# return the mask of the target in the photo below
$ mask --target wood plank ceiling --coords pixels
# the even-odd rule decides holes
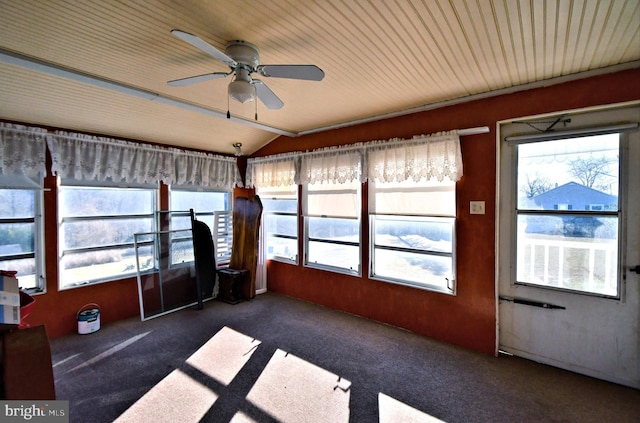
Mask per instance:
[[[586,74],[640,66],[640,2],[636,0],[301,0],[193,1],[156,0],[0,0],[0,119],[31,123],[224,153],[233,153],[232,142],[242,142],[245,154],[250,154],[286,131],[296,134],[412,110],[448,101],[460,101],[559,77],[580,77]],[[258,127],[247,124],[254,122],[255,104],[227,103],[229,77],[183,87],[169,87],[166,81],[200,74],[229,71],[227,66],[169,33],[174,27],[196,35],[223,52],[227,41],[239,39],[258,45],[262,64],[317,64],[326,74],[320,82],[261,77],[285,104],[281,110],[270,110],[258,103]],[[97,86],[95,81],[112,83],[152,95],[153,100],[112,90],[114,84]],[[50,72],[52,67],[88,78],[83,83]],[[225,119],[228,106],[235,119]],[[48,65],[34,70],[33,63]]]

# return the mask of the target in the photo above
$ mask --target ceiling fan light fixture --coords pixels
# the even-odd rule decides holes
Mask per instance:
[[[235,80],[229,84],[229,96],[233,99],[243,104],[251,101],[255,100],[256,94],[256,89],[251,83],[244,81],[239,80]]]

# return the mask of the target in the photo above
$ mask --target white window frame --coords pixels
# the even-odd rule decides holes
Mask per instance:
[[[304,266],[306,267],[347,274],[357,276],[361,276],[362,264],[362,251],[361,188],[362,184],[358,182],[354,182],[355,188],[356,204],[355,216],[345,216],[338,214],[315,214],[308,211],[309,189],[309,183],[302,186],[304,228]],[[349,247],[357,247],[358,251],[358,262],[356,268],[350,268],[312,261],[309,258],[310,242],[317,242],[338,245],[343,245]],[[338,241],[325,238],[316,238],[310,237],[310,219],[323,219],[328,218],[353,221],[357,222],[358,232],[358,241]],[[336,184],[336,189],[332,190],[322,190],[323,195],[339,195],[354,191],[351,189],[340,188],[340,184]]]
[[[135,276],[137,272],[135,265],[131,266],[124,272],[114,275],[100,276],[85,280],[63,285],[64,272],[61,261],[64,256],[68,254],[73,254],[111,249],[119,247],[130,248],[134,253],[134,263],[135,261],[135,252],[136,246],[134,234],[132,234],[132,240],[128,243],[101,246],[97,247],[87,247],[68,249],[64,249],[64,237],[63,226],[65,222],[78,221],[96,221],[105,219],[125,217],[129,215],[115,215],[113,216],[105,215],[86,217],[67,217],[62,215],[61,207],[62,201],[60,193],[58,196],[58,241],[59,245],[58,258],[58,289],[63,290],[120,280]],[[65,180],[59,186],[59,192],[66,187],[85,189],[97,188],[116,189],[133,189],[150,191],[153,195],[152,213],[140,215],[130,215],[140,218],[152,218],[152,227],[157,227],[157,214],[159,195],[158,187],[145,184],[130,184],[125,186],[120,184],[107,182],[87,181]]]
[[[9,254],[0,257],[7,261],[18,259],[33,258],[35,267],[34,275],[35,283],[33,287],[24,288],[24,291],[30,294],[35,294],[46,293],[46,281],[44,269],[45,259],[44,236],[43,213],[43,191],[42,187],[36,188],[15,188],[4,186],[2,178],[0,176],[0,190],[18,190],[32,191],[34,198],[34,217],[12,217],[0,219],[0,225],[6,224],[23,223],[33,223],[33,237],[34,251],[31,253]],[[19,273],[15,276],[20,283],[21,276]],[[5,270],[16,270],[14,269],[2,269]]]
[[[456,296],[456,217],[428,215],[419,216],[401,215],[384,215],[370,214],[370,234],[369,275],[370,279],[402,285],[425,290],[443,293]],[[434,249],[422,248],[421,249],[413,248],[392,247],[376,244],[375,230],[377,217],[383,219],[388,218],[410,222],[424,221],[443,224],[449,224],[451,227],[451,252],[445,252]],[[423,256],[434,258],[445,258],[451,261],[451,265],[452,273],[450,278],[445,277],[442,284],[437,284],[429,282],[421,282],[414,279],[404,278],[397,278],[376,274],[375,270],[376,254],[377,249],[411,254],[417,257]]]
[[[265,254],[267,260],[272,260],[297,265],[299,258],[298,244],[299,236],[298,224],[299,220],[299,206],[298,185],[292,185],[290,189],[281,187],[270,187],[262,189],[257,188],[256,193],[261,198],[263,205],[263,221],[262,225],[264,238]],[[281,233],[275,232],[267,233],[269,225],[269,219],[278,217],[278,216],[294,218],[295,224],[295,235]],[[287,255],[269,252],[269,238],[287,239],[295,245],[295,250],[293,254]],[[295,212],[270,210],[266,205],[270,202],[278,202],[290,201],[295,200]]]
[[[173,192],[188,192],[197,195],[200,193],[218,193],[226,195],[225,204],[226,208],[221,210],[206,210],[204,211],[194,208],[195,217],[199,220],[203,221],[209,226],[214,244],[216,256],[216,268],[228,267],[231,252],[232,242],[232,220],[230,216],[233,210],[233,192],[221,189],[212,189],[189,186],[171,185],[169,195],[169,203],[170,205],[169,218],[178,217],[183,217],[190,218],[190,214],[189,210],[174,210],[171,202]],[[176,231],[191,231],[191,226],[184,228],[174,228],[170,223],[170,228],[172,232],[177,233]],[[189,260],[179,263],[170,263],[171,267],[175,266],[190,265],[194,260]],[[183,241],[190,240],[192,236],[182,236],[171,241]],[[213,220],[211,224],[208,223],[201,218],[210,216]]]
[[[621,300],[624,291],[622,282],[625,272],[623,267],[625,250],[623,246],[625,242],[624,234],[627,216],[623,214],[626,188],[625,169],[628,165],[626,155],[628,140],[628,131],[637,130],[637,123],[620,122],[618,107],[614,105],[606,108],[592,108],[574,111],[570,114],[572,123],[578,129],[567,129],[544,133],[519,134],[513,121],[498,122],[499,134],[498,142],[502,144],[499,148],[512,150],[503,153],[501,165],[505,174],[514,182],[503,186],[503,190],[509,189],[510,193],[504,192],[501,198],[510,209],[509,222],[503,217],[503,235],[500,236],[501,242],[509,242],[510,258],[512,265],[509,276],[511,285],[535,288],[550,292],[561,292],[588,297],[598,297],[613,300]],[[518,281],[517,256],[517,220],[518,216],[517,197],[517,145],[522,143],[550,141],[560,139],[579,138],[583,136],[619,133],[619,166],[618,209],[614,212],[605,210],[599,211],[581,211],[594,216],[600,215],[617,218],[618,238],[616,245],[617,262],[613,264],[617,270],[617,284],[616,293],[612,295],[585,290],[551,286],[523,281]],[[565,213],[570,213],[575,210],[557,208],[546,211],[549,215]],[[546,116],[526,118],[542,121]]]
[[[370,232],[369,243],[369,277],[372,279],[456,296],[456,204],[455,195],[456,183],[446,178],[441,182],[433,180],[416,182],[406,181],[401,183],[369,182],[368,188]],[[441,251],[434,247],[392,247],[378,244],[376,238],[376,222],[378,217],[382,220],[397,220],[409,222],[428,222],[450,226],[451,252]],[[407,272],[407,277],[401,278],[380,275],[376,273],[376,250],[391,251],[436,259],[443,258],[450,260],[451,268],[451,274],[442,278],[440,285],[433,280],[418,280],[414,272]],[[393,195],[376,205],[377,198],[376,193],[380,193],[384,200],[385,195]],[[399,210],[393,210],[400,208],[400,202],[411,209],[404,213]],[[442,205],[442,202],[448,200],[453,202]]]
[[[622,216],[620,207],[615,211],[605,210],[604,206],[598,210],[594,210],[589,207],[585,210],[578,210],[571,207],[563,208],[557,207],[547,210],[531,210],[531,208],[519,207],[518,202],[518,188],[517,176],[513,187],[514,191],[512,195],[514,202],[513,222],[511,224],[514,228],[518,228],[518,220],[520,216],[537,216],[542,219],[551,217],[560,218],[574,216],[579,216],[587,218],[604,218],[616,220],[618,241],[615,246],[615,255],[616,259],[615,268],[619,267],[622,233]],[[562,286],[554,286],[550,284],[538,283],[528,280],[519,280],[521,260],[517,259],[514,262],[514,273],[513,280],[516,285],[530,286],[542,289],[570,292],[582,295],[615,298],[620,298],[620,276],[621,272],[617,271],[616,292],[612,295],[576,288],[574,289]],[[557,245],[553,243],[553,247],[564,251],[568,249],[589,251],[589,255],[595,255],[597,251],[606,256],[605,261],[609,261],[612,251],[607,249],[593,247],[592,243],[586,243],[582,248],[576,241],[572,244],[568,241],[560,241]],[[622,171],[624,164],[624,146],[626,142],[624,134],[620,133],[618,144],[619,159],[618,172]],[[514,254],[520,253],[526,256],[519,248],[520,242],[520,230],[514,230]],[[518,150],[521,144],[515,144],[511,148],[515,149],[515,159],[513,163],[513,169],[516,175],[519,173],[518,162]],[[547,249],[552,248],[547,245],[531,244],[530,248],[536,251],[542,248]],[[594,272],[592,268],[595,264],[595,259],[589,261],[588,267],[593,277]],[[579,142],[580,138],[567,136],[566,141]],[[544,282],[551,273],[545,266],[544,275]],[[618,193],[619,200],[623,201],[623,191],[619,188]],[[544,142],[549,140],[541,136],[538,142]],[[622,186],[620,177],[618,187]],[[531,253],[534,257],[540,254]]]

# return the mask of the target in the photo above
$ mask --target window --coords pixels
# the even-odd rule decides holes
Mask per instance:
[[[59,189],[59,287],[63,289],[86,284],[118,279],[136,275],[136,257],[134,247],[134,234],[151,232],[155,231],[156,225],[154,216],[157,190],[149,188],[123,188],[112,186],[84,186],[65,183]],[[147,251],[140,252],[141,256],[154,257],[150,245]]]
[[[356,274],[360,273],[360,222],[359,218],[361,205],[360,198],[360,181],[341,183],[319,183],[303,185],[303,195],[305,200],[303,206],[303,213],[305,217],[305,245],[306,249],[305,264],[313,267],[330,268]]]
[[[372,278],[406,285],[449,293],[455,293],[455,182],[446,179],[442,182],[432,181],[379,182],[369,181],[370,229],[371,233],[370,274]]]
[[[201,190],[191,190],[172,188],[170,195],[170,227],[172,231],[180,231],[171,233],[171,265],[182,263],[188,263],[194,261],[193,244],[191,237],[191,224],[189,210],[193,209],[197,219],[207,224],[211,230],[216,252],[216,263],[217,267],[228,264],[230,259],[232,238],[231,217],[231,193],[227,191]],[[230,212],[225,214],[219,212]]]
[[[515,223],[516,231],[516,283],[614,297],[618,295],[619,195],[620,133],[547,140],[516,145],[517,186]]]
[[[41,221],[42,211],[41,190],[31,189],[16,189],[2,188],[3,184],[0,179],[0,269],[17,271],[17,277],[21,288],[33,292],[42,292],[45,288],[42,268],[43,258],[43,252],[41,236]]]
[[[263,189],[257,188],[257,194],[259,195],[263,205],[263,216],[262,216],[265,240],[266,258],[297,263],[298,255],[298,185],[292,185],[284,187],[272,187]]]

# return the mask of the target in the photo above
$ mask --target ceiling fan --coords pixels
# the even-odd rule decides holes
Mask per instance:
[[[265,77],[285,78],[302,80],[319,81],[323,79],[324,73],[320,68],[314,65],[288,65],[284,64],[268,65],[260,65],[259,50],[256,46],[244,41],[236,40],[227,43],[224,53],[214,47],[197,36],[174,28],[172,34],[229,66],[230,72],[216,72],[168,81],[169,86],[183,86],[191,84],[234,75],[234,80],[228,85],[228,93],[229,97],[241,103],[245,103],[259,98],[268,109],[280,109],[284,104],[278,96],[261,80],[251,77],[255,73]],[[228,111],[227,117],[231,117]]]

